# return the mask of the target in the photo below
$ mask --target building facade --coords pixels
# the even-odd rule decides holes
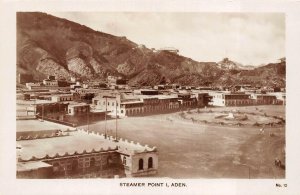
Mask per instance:
[[[54,102],[69,101],[73,101],[74,99],[73,94],[59,94],[51,96],[51,100]]]
[[[275,95],[265,94],[252,94],[251,96],[253,99],[255,105],[265,105],[278,104],[277,99]]]
[[[45,168],[44,164],[42,167],[36,166],[29,171],[28,169],[19,169],[17,172],[17,177],[20,178],[88,178],[98,178],[96,177],[105,178],[112,178],[117,175],[120,177],[126,177],[124,167],[122,163],[121,158],[119,154],[116,149],[107,149],[109,150],[95,151],[96,150],[89,152],[85,151],[81,152],[75,152],[71,154],[66,153],[62,155],[57,154],[52,157],[48,155],[43,158],[33,158],[26,160],[20,159],[18,160],[19,166],[24,165],[34,162],[37,163],[45,163],[49,165]]]
[[[44,86],[51,87],[58,87],[58,81],[56,80],[48,79],[44,79],[43,82]]]
[[[240,106],[253,105],[254,101],[250,98],[251,96],[250,94],[240,93],[221,92],[210,92],[211,97],[212,95],[212,100],[210,103],[210,105],[215,106]]]
[[[17,138],[17,153],[18,157],[17,162],[17,177],[20,178],[103,178],[136,177],[143,177],[157,174],[158,164],[158,153],[156,147],[143,146],[138,143],[130,142],[127,140],[119,139],[115,142],[115,138],[111,137],[106,138],[104,135],[79,129],[77,132],[63,132],[59,134],[30,136]],[[53,147],[46,147],[50,140]],[[102,149],[103,145],[107,149]],[[39,150],[34,150],[34,148],[39,148]],[[80,144],[76,143],[80,140]]]
[[[90,111],[90,106],[88,104],[84,103],[76,103],[72,104],[69,104],[68,107],[68,115],[85,115],[89,113]]]
[[[107,94],[102,94],[92,99],[92,102],[95,108],[95,110],[98,110],[108,112],[108,115],[112,117],[124,117],[125,115],[125,110],[123,106],[122,109],[120,105],[121,101],[121,97],[120,94],[116,93],[105,93]]]
[[[133,116],[139,116],[144,115],[153,114],[176,111],[183,108],[188,108],[197,107],[197,100],[196,96],[191,98],[192,94],[188,94],[178,95],[174,94],[168,95],[144,95],[143,93],[133,94],[127,95],[123,93],[117,94],[112,94],[107,95],[102,94],[92,99],[93,105],[96,110],[108,111],[110,116],[114,117],[117,115],[118,117]]]
[[[36,114],[42,117],[42,116],[46,117],[56,113],[66,114],[67,112],[68,104],[64,103],[54,103],[48,102],[50,103],[37,103],[34,105],[33,106],[32,110],[34,110]]]
[[[210,104],[210,105],[215,106],[239,106],[260,105],[280,105],[284,104],[285,98],[285,94],[284,97],[278,96],[278,97],[274,94],[273,93],[267,94],[247,93],[239,92],[240,93],[220,92],[211,92],[210,95],[212,96],[212,100]]]

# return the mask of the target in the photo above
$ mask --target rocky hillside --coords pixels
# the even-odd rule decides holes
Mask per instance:
[[[222,61],[218,62],[218,67],[225,70],[251,70],[255,69],[255,67],[250,65],[248,65],[246,66],[241,64],[237,62],[231,61],[230,59],[226,58],[225,57]]]
[[[230,85],[238,82],[257,83],[276,84],[285,85],[285,64],[270,64],[266,66],[255,69],[251,67],[246,68],[241,65],[226,58],[220,62],[198,62],[186,57],[167,51],[160,51],[156,52],[143,46],[140,46],[124,37],[119,37],[96,31],[85,26],[63,19],[52,16],[44,13],[30,12],[19,12],[17,15],[17,73],[31,73],[37,81],[49,75],[54,75],[60,78],[64,78],[68,79],[74,75],[84,78],[93,79],[104,79],[108,75],[122,76],[129,79],[130,84],[135,85],[153,85],[168,82],[192,85],[198,85],[215,84]]]

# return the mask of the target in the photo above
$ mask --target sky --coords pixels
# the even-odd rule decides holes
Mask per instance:
[[[234,61],[247,65],[259,65],[277,61],[280,57],[285,57],[285,15],[282,13],[221,13],[179,12],[159,12],[155,13],[139,12],[51,12],[49,14],[85,25],[95,30],[118,36],[125,36],[130,40],[138,44],[143,44],[149,48],[153,48],[174,47],[179,49],[179,54],[193,59],[199,61],[206,62],[210,61],[217,62],[226,57]]]

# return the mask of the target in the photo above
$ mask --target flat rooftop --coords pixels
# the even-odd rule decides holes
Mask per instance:
[[[138,95],[136,96],[142,99],[156,99],[154,98],[159,99],[174,99],[178,98],[177,95],[178,94],[175,94],[171,95]]]
[[[67,106],[71,107],[84,106],[89,106],[89,104],[81,102],[80,103],[78,102],[72,101],[68,101],[69,103],[69,105]]]
[[[103,113],[107,112],[107,113],[111,111],[107,111],[102,109],[92,109],[91,108],[90,113]]]
[[[79,130],[81,131],[70,132],[69,135],[57,137],[38,139],[27,140],[23,140],[17,141],[17,145],[22,148],[17,150],[18,157],[24,160],[28,160],[34,156],[38,158],[46,157],[46,155],[53,156],[57,154],[63,155],[67,152],[72,155],[75,152],[82,153],[85,149],[88,153],[93,150],[98,151],[101,149],[106,150],[120,148],[117,150],[123,153],[128,154],[135,152],[143,152],[146,150],[151,151],[154,149],[147,146],[143,146],[139,144],[122,140],[118,142],[114,142],[112,138],[108,139],[104,139],[104,135],[98,135],[93,133],[89,133]]]
[[[107,141],[96,136],[91,136],[87,134],[79,133],[71,133],[70,136],[66,136],[49,138],[42,139],[26,140],[21,140],[16,142],[22,148],[17,151],[19,157],[20,157],[24,160],[28,160],[33,156],[41,158],[47,155],[53,156],[57,153],[61,155],[65,154],[67,151],[69,154],[73,154],[76,151],[80,153],[84,150],[89,152],[93,149],[98,150],[101,148],[106,149],[111,148],[115,148],[114,144]]]
[[[64,104],[68,103],[71,101],[66,101],[56,102],[49,100],[43,100],[37,99],[39,100],[17,100],[17,106],[18,104],[21,105],[33,105],[48,104],[59,104],[57,103]]]
[[[122,105],[130,104],[134,104],[143,103],[143,101],[127,101],[125,102],[121,102]]]
[[[45,121],[45,120],[42,122],[38,120],[16,120],[16,128],[17,132],[32,131],[36,131],[51,130],[55,130],[59,129],[63,131],[67,130],[68,129],[74,129],[71,127],[59,124],[53,122]]]
[[[52,165],[49,164],[41,161],[35,161],[31,162],[18,162],[17,165],[17,170],[21,172],[23,171],[34,170],[41,168],[51,167]]]
[[[54,97],[62,97],[69,96],[73,96],[73,94],[67,93],[63,94],[54,94],[49,96]]]

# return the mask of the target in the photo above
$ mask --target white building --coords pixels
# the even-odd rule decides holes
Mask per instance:
[[[81,88],[82,86],[80,82],[78,81],[74,84],[70,85],[71,89]]]
[[[74,100],[73,95],[74,94],[57,94],[59,95],[55,95],[51,97],[52,102],[56,102],[67,101],[72,101]]]
[[[212,96],[212,100],[210,103],[210,105],[217,106],[240,106],[253,105],[254,101],[251,97],[251,95],[240,92],[241,93],[232,93],[225,91],[227,92],[209,92],[209,96],[210,94]]]
[[[225,106],[225,99],[224,101],[225,97],[224,94],[229,92],[225,92],[213,91],[214,92],[209,92],[209,95],[212,96],[212,100],[209,104],[213,106]]]
[[[43,83],[45,86],[54,87],[58,87],[58,81],[56,80],[45,79],[44,78]]]
[[[284,105],[286,102],[286,93],[284,92],[272,92],[270,93],[266,93],[269,95],[274,95],[275,96],[277,100],[282,101]]]
[[[41,87],[41,83],[26,83],[26,87],[30,90],[31,90],[36,87]]]
[[[103,111],[107,111],[109,112],[108,115],[110,115],[112,117],[117,117],[115,116],[121,117],[125,117],[125,110],[123,107],[122,110],[120,105],[121,101],[121,97],[120,94],[116,93],[104,93],[92,99],[92,102],[95,108],[95,110]]]
[[[157,51],[166,51],[178,54],[179,52],[179,50],[173,47],[163,47],[165,48],[161,48]]]
[[[74,104],[69,104],[68,107],[68,115],[78,115],[88,113],[90,109],[90,106],[88,104],[84,103],[72,103]]]

